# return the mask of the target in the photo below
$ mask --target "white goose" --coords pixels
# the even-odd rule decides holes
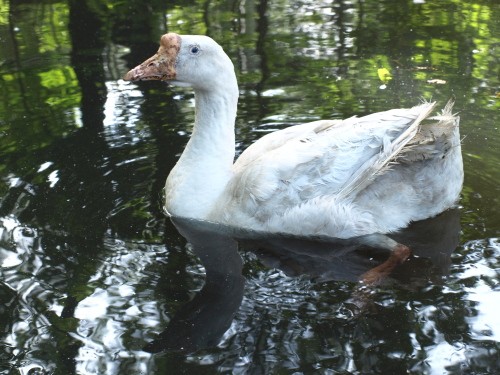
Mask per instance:
[[[407,226],[409,222],[432,217],[449,208],[457,201],[462,187],[463,171],[459,133],[459,118],[451,113],[453,103],[449,102],[439,115],[429,117],[436,103],[425,103],[409,109],[396,109],[347,120],[323,120],[294,126],[266,135],[245,150],[235,163],[235,137],[234,128],[239,90],[232,62],[219,45],[208,36],[167,34],[162,36],[159,50],[155,55],[127,73],[124,80],[162,80],[178,86],[190,86],[195,90],[196,116],[193,133],[182,155],[168,177],[166,184],[166,209],[170,215],[210,221],[252,230],[308,236],[322,236],[346,238],[374,233],[388,233]]]

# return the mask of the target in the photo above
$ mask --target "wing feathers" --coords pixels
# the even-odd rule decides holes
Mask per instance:
[[[380,152],[369,159],[347,180],[344,186],[338,194],[341,199],[350,196],[354,198],[356,194],[370,184],[376,176],[384,171],[388,165],[416,135],[422,121],[427,118],[434,108],[436,103],[425,103],[399,115],[407,126],[405,130],[400,135],[394,139],[390,139],[387,135],[383,137],[383,146]],[[383,121],[394,120],[392,118],[388,119],[382,119]]]
[[[234,164],[234,177],[229,184],[228,199],[240,207],[245,206],[247,212],[255,218],[263,221],[316,198],[331,197],[338,201],[344,200],[351,201],[378,176],[384,173],[396,163],[408,163],[426,158],[440,152],[445,152],[449,142],[450,122],[458,126],[458,118],[451,114],[453,103],[449,103],[439,116],[429,117],[436,103],[424,103],[410,109],[398,109],[377,113],[359,118],[354,117],[341,121],[320,121],[294,126],[266,135],[247,149]],[[429,123],[422,124],[427,118]]]

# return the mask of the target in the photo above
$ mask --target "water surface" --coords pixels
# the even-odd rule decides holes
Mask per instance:
[[[499,286],[500,106],[500,7],[495,0],[478,1],[206,1],[0,1],[0,374],[142,374],[198,373],[285,374],[336,373],[493,374],[500,368]],[[241,93],[236,129],[238,153],[265,133],[301,122],[326,118],[337,119],[416,104],[423,98],[444,103],[453,96],[461,118],[465,182],[459,206],[431,220],[416,224],[396,236],[412,246],[415,255],[376,288],[367,288],[356,282],[364,271],[386,260],[387,254],[340,241],[320,242],[272,236],[243,241],[194,223],[170,223],[161,209],[163,183],[188,139],[194,117],[192,92],[154,82],[127,84],[119,77],[156,51],[160,34],[168,32],[209,34],[223,46],[235,64]]]

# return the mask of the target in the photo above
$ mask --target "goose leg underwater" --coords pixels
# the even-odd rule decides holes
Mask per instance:
[[[177,163],[168,176],[165,188],[165,207],[169,215],[208,221],[261,232],[282,233],[300,236],[319,236],[348,238],[378,233],[389,234],[407,226],[411,222],[433,217],[453,206],[457,201],[462,188],[463,172],[459,130],[459,117],[452,113],[453,101],[449,102],[440,112],[435,113],[436,103],[426,102],[411,108],[395,109],[343,120],[322,120],[293,126],[266,135],[246,149],[235,162],[235,122],[239,91],[233,64],[220,45],[208,36],[168,33],[161,37],[160,46],[156,54],[124,75],[126,81],[161,80],[176,86],[191,87],[195,94],[195,123],[191,137]],[[379,246],[392,248],[395,263],[406,259],[409,253],[402,244],[388,242]]]

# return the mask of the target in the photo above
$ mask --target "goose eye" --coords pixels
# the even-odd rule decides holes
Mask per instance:
[[[199,54],[201,50],[199,46],[195,45],[194,45],[190,47],[190,53],[194,55],[195,55]]]

